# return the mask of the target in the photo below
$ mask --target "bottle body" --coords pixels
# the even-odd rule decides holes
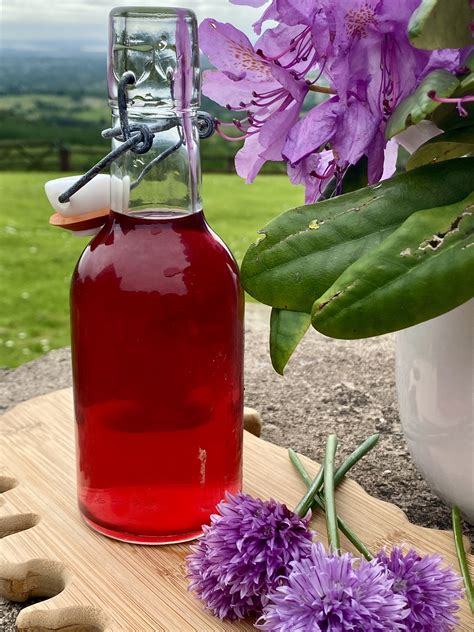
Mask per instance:
[[[106,535],[131,542],[162,543],[185,541],[197,536],[227,491],[235,493],[241,486],[243,394],[243,300],[236,263],[227,249],[207,225],[203,213],[174,214],[162,209],[126,214],[111,212],[108,222],[82,254],[73,276],[71,294],[71,320],[75,407],[77,427],[78,494],[81,512],[89,524]]]

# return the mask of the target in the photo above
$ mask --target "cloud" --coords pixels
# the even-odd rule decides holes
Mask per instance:
[[[21,42],[22,46],[36,42],[58,40],[94,41],[102,45],[107,38],[108,11],[115,6],[121,5],[119,1],[107,0],[4,0],[2,7],[2,37],[5,42]],[[183,4],[195,11],[199,20],[209,16],[221,21],[229,21],[249,34],[251,33],[251,25],[259,13],[249,8],[230,4],[227,0],[185,0]],[[156,0],[128,0],[127,5],[157,6]],[[176,0],[159,0],[159,6],[174,6],[181,4]]]

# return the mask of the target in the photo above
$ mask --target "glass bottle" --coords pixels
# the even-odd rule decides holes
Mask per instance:
[[[76,421],[79,507],[86,522],[99,532],[124,541],[149,544],[180,542],[195,538],[226,492],[236,493],[241,487],[243,395],[243,298],[237,264],[223,242],[207,225],[201,206],[199,152],[196,114],[199,101],[199,56],[195,15],[188,10],[124,7],[111,11],[108,79],[114,126],[118,125],[117,82],[125,71],[133,71],[136,81],[128,89],[128,116],[130,124],[145,123],[157,130],[150,151],[141,155],[126,151],[111,169],[111,212],[105,225],[83,252],[72,278],[71,301],[72,348]]]

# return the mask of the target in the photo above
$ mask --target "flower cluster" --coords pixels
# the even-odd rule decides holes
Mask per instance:
[[[218,618],[237,619],[261,613],[267,595],[288,573],[290,561],[304,559],[311,550],[312,533],[308,527],[310,516],[301,518],[285,506],[273,500],[265,501],[240,493],[234,496],[228,494],[225,502],[221,502],[217,508],[218,514],[211,516],[211,526],[204,526],[204,536],[194,547],[187,561],[190,588]]]
[[[358,560],[348,553],[342,554],[327,554],[321,543],[315,543],[308,558],[298,562],[293,562],[291,572],[286,583],[274,591],[270,596],[270,602],[265,609],[261,621],[256,625],[259,629],[273,632],[296,631],[322,631],[343,632],[350,630],[365,632],[393,632],[406,630],[403,620],[408,616],[405,598],[392,590],[394,581],[381,564]]]
[[[222,136],[231,138],[224,130],[224,125],[233,125],[239,129],[239,139],[246,141],[236,157],[236,171],[250,183],[266,161],[286,160],[292,182],[306,184],[306,202],[314,202],[332,177],[342,178],[350,165],[357,163],[365,155],[368,160],[368,179],[371,184],[394,173],[397,147],[395,141],[385,142],[384,135],[386,121],[400,101],[413,92],[425,76],[434,69],[445,69],[454,73],[462,68],[463,52],[457,49],[427,51],[412,47],[407,36],[408,20],[420,1],[388,2],[381,0],[270,0],[230,0],[236,4],[257,7],[267,4],[263,16],[253,25],[259,39],[253,45],[246,35],[231,25],[207,19],[200,26],[201,47],[217,70],[205,72],[202,92],[230,110],[245,113],[241,119],[218,127]],[[329,98],[315,105],[300,119],[308,92],[330,94]],[[262,30],[268,20],[278,21],[278,26]]]
[[[457,603],[462,594],[459,578],[451,569],[442,567],[440,558],[434,555],[422,557],[412,549],[405,554],[396,546],[389,555],[382,551],[370,562],[358,560],[349,554],[327,554],[321,544],[314,544],[310,556],[302,561],[293,563],[287,582],[269,595],[269,600],[257,625],[260,629],[274,632],[301,631],[305,630],[342,632],[348,630],[356,632],[394,631],[413,632],[450,632],[456,629],[457,621],[455,614],[458,608]]]
[[[411,632],[445,632],[456,629],[457,619],[454,613],[458,610],[457,601],[462,597],[462,590],[460,586],[459,576],[450,569],[442,567],[442,561],[439,556],[431,555],[422,557],[413,549],[409,550],[405,555],[399,547],[394,547],[390,553],[383,551],[378,553],[376,560],[386,568],[393,580],[393,591],[402,596],[406,601],[409,614],[405,622],[407,630]]]
[[[450,632],[455,629],[457,602],[462,595],[459,578],[452,570],[443,567],[438,556],[421,556],[411,549],[405,554],[397,546],[388,554],[382,550],[372,561],[361,560],[348,553],[326,552],[321,543],[312,543],[313,534],[308,528],[309,516],[301,518],[285,506],[273,500],[265,501],[240,493],[235,496],[229,495],[218,507],[218,514],[212,516],[211,523],[187,560],[190,588],[212,613],[222,619],[240,619],[258,615],[257,628],[274,632],[304,632],[308,630],[340,632]]]

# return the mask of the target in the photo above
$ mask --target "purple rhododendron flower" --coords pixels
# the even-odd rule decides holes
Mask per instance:
[[[327,553],[321,543],[314,543],[310,554],[306,559],[291,563],[291,571],[286,582],[269,595],[269,602],[265,608],[262,617],[257,623],[256,628],[273,632],[349,632],[392,632],[406,630],[404,623],[407,613],[404,597],[393,592],[392,587],[394,581],[381,564],[358,560],[348,553],[343,554]]]
[[[386,121],[402,99],[411,94],[425,75],[435,68],[456,69],[460,60],[460,51],[451,50],[430,52],[411,47],[406,31],[409,19],[420,0],[408,0],[402,3],[388,3],[381,0],[338,0],[333,2],[323,2],[325,19],[320,21],[313,36],[324,38],[328,43],[324,56],[324,72],[337,94],[333,104],[338,106],[339,116],[332,118],[332,124],[326,138],[314,133],[302,136],[298,129],[304,120],[296,126],[289,137],[283,153],[290,162],[297,161],[302,154],[307,155],[318,150],[321,145],[330,142],[333,148],[336,167],[342,174],[349,164],[355,164],[363,154],[369,157],[368,179],[371,183],[379,181],[383,173],[385,144],[384,133]],[[318,119],[317,110],[323,106],[318,106],[306,115],[306,128],[312,126],[312,118]],[[341,141],[347,143],[341,147]]]
[[[459,576],[450,568],[442,567],[442,561],[440,557],[435,555],[421,556],[413,549],[404,554],[400,547],[394,547],[388,555],[384,550],[378,553],[376,561],[384,566],[394,579],[393,591],[405,598],[409,609],[409,614],[406,620],[406,629],[411,632],[449,632],[456,629],[458,621],[455,613],[458,609],[458,600],[462,597],[461,581]]]
[[[237,153],[236,160],[237,172],[249,182],[253,180],[266,160],[282,160],[282,150],[288,132],[298,119],[302,104],[308,90],[308,85],[298,75],[294,69],[289,70],[263,59],[257,52],[264,43],[257,41],[255,48],[246,36],[232,25],[220,23],[209,18],[200,25],[200,42],[209,59],[219,70],[205,72],[203,86],[204,94],[231,110],[245,110],[248,116],[237,124],[245,141],[244,147]],[[274,36],[282,43],[279,32]],[[221,135],[226,136],[220,129]]]
[[[405,0],[401,3],[382,0],[272,0],[268,3],[258,0],[230,0],[235,4],[266,8],[253,27],[260,36],[255,45],[242,33],[230,25],[206,19],[200,27],[201,47],[218,70],[205,73],[203,90],[206,95],[233,110],[246,112],[246,117],[235,123],[246,143],[236,156],[236,171],[250,183],[267,160],[286,160],[291,181],[306,184],[306,202],[315,201],[333,176],[342,180],[348,168],[365,155],[368,159],[368,181],[374,183],[394,173],[393,144],[388,155],[384,133],[387,120],[400,102],[414,91],[424,77],[434,69],[458,70],[465,52],[457,49],[428,51],[414,48],[407,38],[407,24],[421,0]],[[310,91],[327,91],[332,97],[314,106],[300,119],[306,95]],[[277,21],[279,25],[260,32],[267,20]]]
[[[303,184],[305,187],[305,202],[309,204],[313,202],[319,196],[322,187],[321,183],[330,179],[335,172],[333,157],[333,151],[322,151],[318,153],[313,153],[308,156],[294,165],[288,164],[288,174],[293,184]]]
[[[253,614],[260,614],[266,601],[266,596],[289,571],[289,565],[292,560],[300,560],[310,553],[313,533],[308,528],[309,516],[302,519],[284,505],[273,500],[264,501],[239,492],[236,496],[227,494],[226,501],[218,505],[218,514],[211,516],[211,526],[204,526],[204,535],[193,548],[193,552],[187,559],[187,567],[190,589],[204,602],[205,606],[221,619],[231,619],[244,618]]]
[[[272,0],[267,7],[261,18],[253,25],[256,33],[260,34],[262,26],[267,20],[278,21],[286,25],[295,25],[306,24],[311,26],[314,14],[319,8],[320,4],[320,0]],[[261,7],[269,1],[267,0],[229,0],[232,4],[245,5],[253,7]]]

